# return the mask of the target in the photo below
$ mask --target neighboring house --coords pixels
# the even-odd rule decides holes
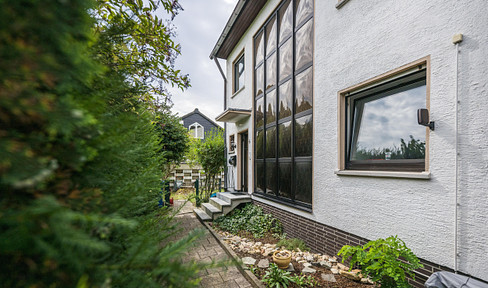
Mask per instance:
[[[333,255],[345,244],[355,245],[397,234],[420,257],[425,268],[418,271],[416,286],[420,286],[433,271],[455,270],[488,282],[488,115],[488,2],[483,0],[466,1],[450,0],[342,0],[338,2],[305,0],[257,0],[249,1],[239,0],[211,55],[225,78],[225,110],[215,120],[225,122],[228,156],[236,156],[235,177],[227,177],[227,187],[249,192],[254,202],[280,218],[288,235],[302,238],[316,251]],[[423,117],[428,110],[435,130],[417,124],[419,108]],[[218,58],[226,60],[226,69],[221,69]]]
[[[218,130],[222,129],[221,127],[209,118],[202,113],[195,107],[195,110],[181,117],[181,122],[188,130],[191,137],[201,139],[204,141],[207,133],[213,130]],[[188,163],[184,162],[177,167],[173,170],[170,180],[174,180],[182,184],[183,187],[190,187],[194,185],[195,180],[201,180],[205,179],[205,175],[203,170],[201,166],[197,165],[192,165],[191,167]]]

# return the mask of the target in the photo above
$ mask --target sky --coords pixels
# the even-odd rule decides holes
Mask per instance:
[[[181,70],[183,74],[189,74],[192,86],[183,92],[178,89],[169,89],[172,94],[172,100],[174,104],[172,111],[182,116],[192,111],[196,108],[211,119],[215,121],[215,117],[223,112],[223,79],[214,61],[210,60],[209,56],[226,24],[238,0],[179,0],[180,5],[183,7],[184,11],[180,11],[173,22],[177,29],[177,36],[175,40],[181,45],[181,52],[176,61],[176,68]],[[221,60],[221,68],[225,70],[225,62]],[[223,123],[216,122],[218,124],[223,125]]]

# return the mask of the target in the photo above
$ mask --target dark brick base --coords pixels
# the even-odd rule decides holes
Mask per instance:
[[[262,207],[265,212],[271,214],[282,222],[285,233],[292,238],[300,238],[310,247],[313,252],[318,253],[326,254],[330,256],[337,256],[337,252],[345,245],[349,245],[353,246],[366,244],[369,240],[346,232],[327,225],[322,224],[306,218],[278,208],[266,204],[253,199],[254,204]],[[419,260],[425,267],[417,270],[415,280],[410,279],[409,281],[412,286],[421,288],[432,273],[439,271],[453,271],[453,270],[422,259]]]

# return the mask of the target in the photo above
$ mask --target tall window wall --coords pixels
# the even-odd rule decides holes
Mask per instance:
[[[265,24],[254,37],[254,58],[255,136],[255,191],[264,197],[305,208],[311,208],[312,200],[312,180],[313,116],[312,112],[313,94],[313,0],[288,0],[281,3]]]

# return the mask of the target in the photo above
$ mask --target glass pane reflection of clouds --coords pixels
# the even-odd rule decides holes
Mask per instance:
[[[355,114],[358,115],[361,107],[363,104],[362,118],[355,120],[355,125],[360,125],[355,150],[364,149],[368,150],[372,149],[383,150],[383,149],[400,148],[401,138],[407,143],[410,139],[410,134],[415,139],[425,143],[426,128],[417,124],[417,109],[426,107],[426,86],[424,85],[409,90],[400,92],[389,96],[374,100],[363,99],[356,101],[356,107]]]

